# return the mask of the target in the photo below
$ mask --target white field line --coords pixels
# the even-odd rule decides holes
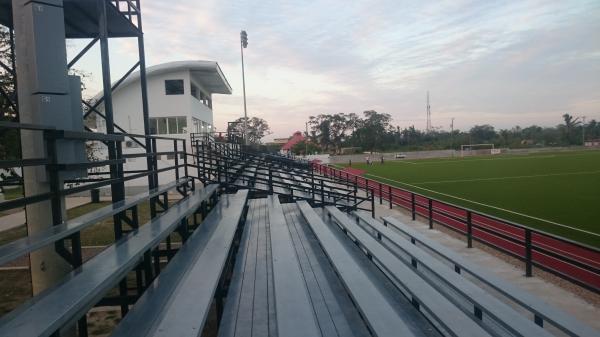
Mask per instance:
[[[407,161],[400,159],[397,160],[392,160],[391,162],[395,164],[411,164],[416,165],[421,164],[413,161]],[[387,161],[390,162],[390,160]]]
[[[367,174],[370,176],[397,183],[403,185],[415,188],[421,190],[440,195],[463,201],[482,206],[502,211],[524,217],[548,223],[557,226],[592,235],[596,237],[600,237],[600,234],[577,228],[566,225],[549,220],[517,212],[486,204],[455,196],[448,194],[428,189],[414,185],[383,177],[377,175],[371,174]]]
[[[510,176],[500,177],[478,178],[467,179],[449,180],[431,181],[419,182],[413,184],[417,185],[433,184],[450,183],[468,182],[485,181],[504,180],[528,178],[545,177],[560,176],[581,175],[596,174],[600,173],[600,170],[595,170],[593,171],[586,171],[574,172],[558,173],[542,174],[532,175]]]
[[[509,160],[534,159],[538,159],[553,158],[561,156],[562,157],[579,157],[586,156],[590,155],[590,152],[583,152],[585,153],[578,152],[574,153],[561,152],[553,154],[516,154],[502,155],[498,157],[484,158],[477,158],[482,156],[466,157],[454,157],[440,158],[440,160],[435,160],[429,161],[427,157],[412,163],[419,165],[435,164],[446,163],[461,163],[481,161]]]
[[[522,155],[524,156],[506,157],[485,158],[477,159],[471,159],[467,157],[465,158],[457,157],[453,157],[443,160],[429,161],[424,157],[422,162],[412,162],[413,164],[420,165],[440,164],[453,163],[465,163],[481,161],[487,161],[510,160],[534,159],[547,158],[551,158],[558,157],[555,155],[536,156],[532,156]]]

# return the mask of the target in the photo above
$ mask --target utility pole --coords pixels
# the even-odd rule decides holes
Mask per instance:
[[[243,29],[240,34],[240,46],[241,54],[242,68],[243,90],[244,113],[243,139],[245,145],[248,145],[247,138],[247,119],[248,119],[247,115],[246,96],[245,79],[244,56],[243,50],[248,46],[247,32]]]
[[[429,98],[429,91],[427,91],[427,120],[426,131],[427,133],[431,132],[432,125],[431,124],[431,112]]]
[[[454,119],[456,118],[452,117],[451,120],[451,125],[450,123],[451,131],[451,146],[454,151],[454,149],[453,135],[454,125]],[[454,154],[454,153],[453,151],[453,156]]]

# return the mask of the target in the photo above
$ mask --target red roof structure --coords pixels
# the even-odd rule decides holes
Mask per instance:
[[[290,151],[294,145],[295,145],[303,141],[304,141],[305,138],[300,131],[296,131],[288,141],[282,146],[282,150],[285,151]]]

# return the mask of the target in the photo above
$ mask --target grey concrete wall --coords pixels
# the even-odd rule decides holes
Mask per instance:
[[[330,157],[330,163],[334,164],[341,163],[339,164],[348,163],[349,159],[354,163],[363,162],[367,161],[366,160],[367,155],[374,161],[379,161],[383,154],[384,160],[407,160],[414,159],[437,158],[457,156],[460,156],[460,151],[448,150],[437,150],[435,151],[420,151],[402,152],[384,153],[362,154],[345,155],[333,156]],[[395,159],[395,154],[400,153],[406,155],[406,159]]]
[[[384,153],[361,154],[330,156],[330,163],[335,164],[346,164],[350,159],[354,163],[364,163],[368,155],[373,161],[379,161],[382,155],[384,156],[384,160],[407,160],[416,159],[439,158],[460,157],[461,153],[460,150],[435,150],[431,151],[418,151],[402,152]],[[584,150],[598,150],[598,148],[588,148],[580,146],[575,146],[571,147],[552,147],[516,149],[502,148],[502,154],[525,154],[543,153],[554,152],[582,151]],[[469,156],[476,155],[483,155],[490,154],[490,149],[484,150],[474,150],[465,155]],[[407,156],[405,159],[395,159],[396,153],[401,153]]]

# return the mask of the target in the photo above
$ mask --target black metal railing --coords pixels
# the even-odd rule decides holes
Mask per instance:
[[[313,166],[318,173],[342,181],[352,181],[362,189],[366,189],[379,199],[381,205],[385,199],[391,209],[394,204],[409,210],[414,221],[418,215],[426,218],[431,229],[436,223],[465,236],[469,249],[475,240],[524,262],[526,276],[532,276],[533,267],[537,267],[597,293],[600,293],[600,249],[591,246],[478,211],[436,199],[417,193],[325,165],[314,162]]]

